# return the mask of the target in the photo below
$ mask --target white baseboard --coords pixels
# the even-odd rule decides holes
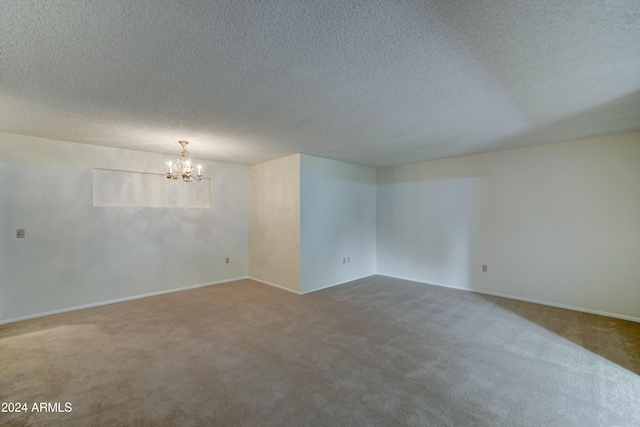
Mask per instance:
[[[640,318],[632,316],[625,315],[569,305],[534,299],[516,296],[510,294],[506,294],[483,290],[457,287],[439,283],[425,281],[413,278],[400,276],[379,272],[378,275],[404,280],[431,285],[443,287],[489,295],[527,302],[576,311],[599,315],[614,318],[636,322],[640,323]]]
[[[297,295],[301,295],[302,294],[298,291],[279,285],[253,277],[249,276],[248,278],[257,282],[271,286],[293,293]]]
[[[22,321],[42,317],[69,312],[117,303],[154,296],[193,289],[203,287],[221,284],[250,278],[248,276],[244,276],[225,280],[176,288],[138,295],[83,305],[56,310],[4,320],[0,320],[0,325]]]
[[[381,272],[378,272],[377,275],[404,280],[411,281],[419,283],[431,285],[448,288],[466,291],[470,291],[475,292],[469,288],[465,288],[448,285],[443,283],[435,282],[427,282],[423,280],[414,278],[412,277],[395,275]]]
[[[79,310],[106,305],[138,299],[170,293],[231,282],[240,280],[249,279],[271,286],[299,295],[302,295],[372,276],[370,275],[354,278],[347,281],[328,285],[306,291],[303,293],[269,282],[249,276],[245,276],[207,283],[188,286],[111,300],[56,310],[8,319],[4,320],[0,320],[0,325]],[[640,318],[631,316],[556,303],[489,291],[457,287],[440,283],[428,282],[418,279],[404,276],[400,276],[379,272],[377,275],[431,285],[484,294],[528,302],[560,308],[566,309],[609,317],[640,323]]]
[[[363,276],[357,277],[343,281],[319,287],[301,292],[301,295],[304,295],[318,291],[328,288],[348,283],[353,281],[358,280],[375,275],[377,274],[375,273],[371,274],[368,274]]]
[[[344,284],[353,281],[365,278],[365,277],[369,277],[376,274],[370,274],[368,275],[362,276],[331,284],[323,286],[309,290],[304,291],[304,292],[293,290],[277,284],[259,279],[253,277],[249,277],[249,279],[271,286],[300,295],[304,295],[324,289]]]
[[[471,291],[489,295],[512,299],[544,305],[560,308],[604,316],[614,318],[636,322],[640,323],[640,318],[638,317],[631,316],[608,312],[586,308],[544,301],[528,298],[520,297],[488,291],[476,290]]]

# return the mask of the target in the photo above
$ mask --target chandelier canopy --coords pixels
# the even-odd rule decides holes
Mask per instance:
[[[202,177],[201,171],[202,169],[201,165],[197,165],[197,175],[194,175],[193,169],[194,167],[190,157],[190,155],[186,148],[188,141],[177,141],[183,147],[182,151],[178,153],[178,157],[175,163],[171,162],[172,161],[167,162],[168,168],[166,178],[172,181],[176,180],[180,178],[185,182],[201,181]]]

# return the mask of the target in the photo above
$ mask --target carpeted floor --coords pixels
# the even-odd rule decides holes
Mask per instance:
[[[371,426],[383,425],[450,426],[640,426],[640,324],[378,276],[374,276],[301,297],[248,280],[159,296],[0,326],[0,402],[28,403],[27,413],[0,413],[0,425],[94,426],[111,425],[170,426]],[[31,409],[41,402],[71,404],[71,412],[38,412]]]

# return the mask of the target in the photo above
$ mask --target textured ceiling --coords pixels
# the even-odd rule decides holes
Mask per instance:
[[[172,154],[178,151],[177,139],[188,139],[193,157],[243,164],[250,164],[300,152],[374,166],[382,166],[575,139],[640,129],[640,1],[538,0],[349,1],[341,0],[224,0],[214,1],[136,0],[83,1],[1,0],[0,5],[0,131],[63,140]]]

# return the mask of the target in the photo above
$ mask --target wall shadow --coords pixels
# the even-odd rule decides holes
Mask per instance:
[[[635,322],[534,303],[477,293],[481,297],[563,338],[640,376],[640,324]]]

